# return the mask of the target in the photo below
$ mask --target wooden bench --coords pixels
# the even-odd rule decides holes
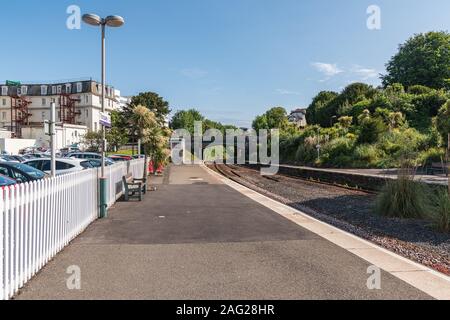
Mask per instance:
[[[141,200],[142,202],[143,194],[146,194],[147,188],[147,182],[142,180],[145,180],[143,179],[133,179],[132,174],[128,174],[127,176],[123,176],[122,181],[123,181],[124,189],[124,200],[129,202],[130,198],[138,198],[140,202]]]
[[[447,164],[443,162],[434,162],[427,168],[426,173],[426,174],[430,174],[433,175],[437,172],[438,173],[445,173],[447,177],[449,173],[448,168],[448,164]]]

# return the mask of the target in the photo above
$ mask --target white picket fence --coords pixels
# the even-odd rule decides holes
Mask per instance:
[[[98,184],[99,170],[91,169],[49,179],[7,187],[0,189],[0,300],[9,299],[51,259],[98,217]],[[124,174],[131,171],[134,177],[143,177],[144,160],[136,160],[129,163],[120,163],[107,168],[107,176],[111,185],[118,186]],[[114,197],[114,201],[110,202],[111,206],[116,200],[115,188],[114,193],[110,193],[110,198]]]

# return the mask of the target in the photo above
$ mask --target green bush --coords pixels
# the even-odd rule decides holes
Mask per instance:
[[[376,142],[381,134],[387,130],[386,126],[380,118],[366,118],[361,122],[360,126],[360,130],[358,142],[362,144],[366,143],[370,144]]]
[[[382,156],[382,150],[377,149],[376,145],[362,144],[364,145],[359,145],[355,148],[354,155],[354,167],[367,168],[376,167]]]
[[[427,185],[414,181],[414,176],[409,174],[399,174],[398,179],[386,182],[387,183],[377,198],[375,208],[376,213],[382,216],[401,218],[424,218],[428,216],[428,212],[430,212],[430,195],[431,193]]]
[[[343,167],[351,165],[353,158],[353,152],[355,145],[355,140],[346,137],[343,137],[332,140],[324,145],[322,151],[321,163],[326,165],[338,167]]]
[[[417,159],[417,163],[424,166],[429,165],[430,165],[434,162],[441,162],[445,157],[445,150],[441,148],[430,148],[430,149],[420,152],[418,157]]]
[[[434,200],[434,209],[430,215],[431,220],[435,228],[443,232],[450,232],[450,198],[447,191],[441,190],[435,195]]]
[[[426,149],[427,136],[418,132],[417,130],[408,127],[407,129],[393,130],[382,135],[381,136],[377,144],[377,148],[387,156],[380,161],[380,167],[401,167],[402,162],[409,161],[411,165],[417,165],[416,160],[418,157],[420,152]]]

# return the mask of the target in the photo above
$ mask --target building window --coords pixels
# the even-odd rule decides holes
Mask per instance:
[[[47,95],[48,88],[46,88],[48,87],[44,85],[42,86],[41,87],[41,95]]]
[[[61,119],[61,111],[58,111],[58,119]]]
[[[8,93],[8,87],[6,86],[2,86],[2,91],[1,91],[3,96],[6,96]]]
[[[86,95],[85,98],[85,103],[88,104],[89,102],[89,95]]]
[[[87,119],[89,116],[89,110],[86,109],[85,111],[86,117]]]
[[[6,99],[2,99],[2,105],[5,106],[6,106]]]
[[[52,93],[54,96],[57,92],[57,87],[56,86],[52,86]]]
[[[82,84],[83,83],[79,82],[77,84],[77,93],[81,93],[82,91]]]
[[[57,94],[61,94],[62,92],[62,86],[60,85],[58,86],[57,87]]]
[[[41,115],[42,116],[42,120],[45,120],[46,118],[46,113],[44,110]]]
[[[6,117],[7,113],[6,112],[2,112],[2,120],[6,120]]]
[[[47,102],[47,101],[44,97],[42,100],[42,106],[46,106]]]
[[[98,125],[96,121],[94,124],[94,131],[97,132],[98,130]]]
[[[71,93],[71,84],[66,84],[65,87],[66,93]]]
[[[21,89],[21,93],[22,95],[26,95],[27,93],[28,87],[26,86],[22,86]]]

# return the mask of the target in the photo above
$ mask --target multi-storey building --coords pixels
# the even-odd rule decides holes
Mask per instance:
[[[86,126],[87,130],[96,131],[100,130],[101,97],[102,89],[100,83],[92,80],[85,80],[83,81],[77,81],[57,83],[12,85],[0,84],[0,126],[13,132],[13,136],[18,137],[22,137],[22,131],[30,132],[30,128],[42,128],[44,121],[50,119],[50,103],[55,101],[57,112],[57,121],[62,125]],[[121,93],[110,86],[106,86],[106,99],[105,104],[107,113],[120,108],[124,100],[123,98],[116,95]]]

